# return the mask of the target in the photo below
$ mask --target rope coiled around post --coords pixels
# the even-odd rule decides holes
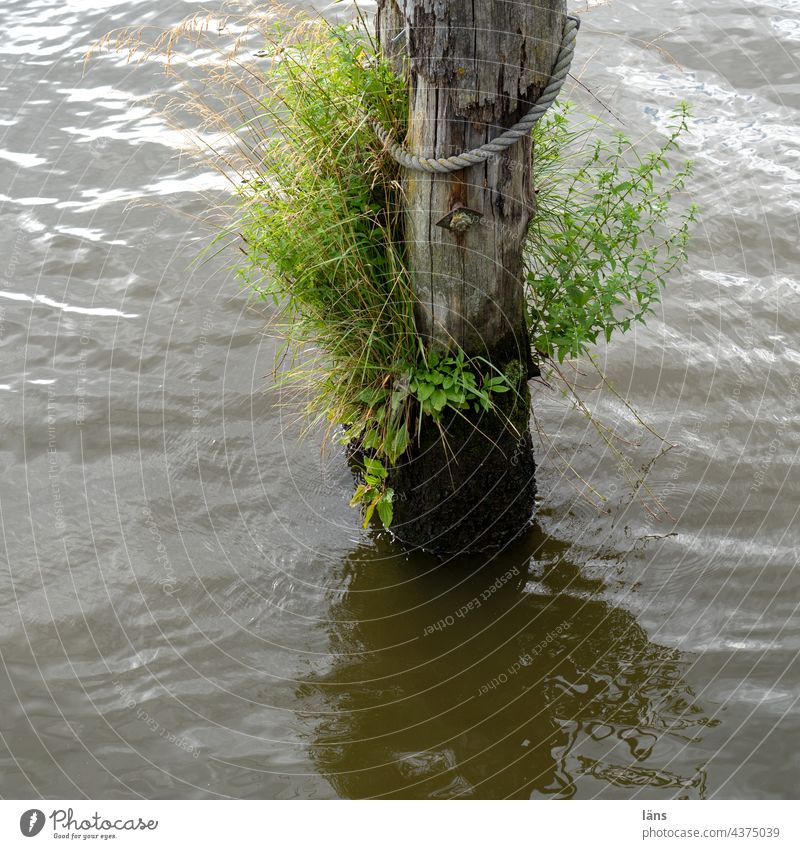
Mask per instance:
[[[580,19],[574,16],[567,16],[560,48],[551,75],[550,81],[532,108],[522,120],[491,141],[479,147],[464,153],[446,158],[432,159],[412,154],[394,140],[391,134],[377,121],[372,122],[374,130],[393,158],[406,169],[429,173],[453,173],[487,161],[491,157],[508,149],[531,132],[534,126],[556,100],[569,72],[574,54]]]

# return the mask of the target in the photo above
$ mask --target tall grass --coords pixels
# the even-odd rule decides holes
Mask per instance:
[[[131,28],[107,35],[100,46],[125,51],[138,60],[159,59],[181,82],[179,94],[160,106],[181,128],[196,122],[190,139],[196,152],[231,181],[233,201],[213,245],[237,241],[241,251],[237,271],[254,295],[273,302],[280,317],[275,321],[285,341],[273,377],[286,394],[303,398],[305,419],[310,426],[325,420],[334,426],[345,425],[349,439],[369,438],[375,452],[393,461],[407,449],[411,403],[392,402],[394,384],[406,386],[421,355],[414,332],[412,291],[403,258],[401,189],[398,168],[368,123],[371,116],[402,138],[407,107],[406,85],[382,61],[364,20],[335,26],[319,18],[306,18],[277,5],[258,6],[245,11],[192,16],[164,33]]]
[[[381,61],[363,26],[332,26],[318,21],[305,27],[300,38],[296,32],[266,43],[263,76],[268,95],[261,100],[263,112],[270,120],[270,136],[258,140],[260,171],[237,187],[239,230],[248,262],[241,272],[251,289],[281,308],[289,361],[280,378],[283,385],[301,385],[310,389],[307,414],[313,422],[325,416],[331,423],[347,425],[353,438],[374,426],[376,411],[370,399],[384,399],[384,415],[391,413],[387,390],[404,376],[417,360],[411,286],[403,259],[400,190],[396,165],[387,155],[366,119],[371,114],[402,133],[399,121],[404,112],[405,88]],[[381,437],[382,453],[397,455]]]

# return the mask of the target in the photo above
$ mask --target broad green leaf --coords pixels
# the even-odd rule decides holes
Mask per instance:
[[[386,477],[387,472],[381,461],[375,458],[365,457],[364,459],[364,463],[367,474],[377,478],[382,479]]]
[[[436,389],[431,397],[431,403],[433,407],[437,412],[441,412],[447,404],[447,394],[441,389]]]
[[[388,488],[381,498],[377,505],[377,509],[379,517],[384,527],[388,529],[391,525],[393,520],[393,507],[394,491]]]
[[[434,392],[436,388],[434,384],[430,383],[421,383],[417,392],[417,397],[420,402],[426,401]]]

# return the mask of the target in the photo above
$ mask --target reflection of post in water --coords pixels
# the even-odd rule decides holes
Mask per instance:
[[[305,715],[314,723],[311,756],[341,796],[454,797],[640,797],[649,799],[705,796],[705,773],[694,768],[684,776],[676,765],[687,761],[683,748],[691,747],[699,728],[710,724],[682,678],[683,659],[679,651],[652,643],[630,613],[594,596],[603,584],[587,580],[563,558],[563,545],[541,538],[533,561],[530,548],[518,547],[482,567],[478,559],[447,566],[386,553],[383,560],[374,549],[356,550],[342,568],[342,591],[332,605],[330,635],[335,657],[329,672],[317,675],[299,689]],[[555,565],[531,583],[528,572],[531,562],[554,561]]]

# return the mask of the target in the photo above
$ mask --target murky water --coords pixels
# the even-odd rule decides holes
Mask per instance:
[[[493,560],[408,558],[380,534],[363,532],[349,507],[350,475],[340,455],[320,453],[318,436],[300,443],[289,413],[264,391],[276,346],[265,307],[248,304],[222,258],[192,264],[207,235],[199,220],[215,182],[175,157],[176,141],[145,98],[169,85],[156,71],[106,56],[83,74],[82,55],[92,41],[116,26],[173,23],[199,6],[192,3],[6,0],[0,25],[0,264],[2,531],[0,594],[0,794],[7,797],[555,797],[598,798],[796,797],[800,789],[798,690],[800,682],[798,451],[800,447],[798,273],[800,2],[613,3],[585,14],[578,60],[582,77],[637,137],[664,128],[674,102],[689,99],[696,115],[687,150],[698,162],[691,192],[703,210],[688,269],[673,280],[657,318],[600,355],[618,391],[678,445],[654,470],[653,485],[678,521],[655,523],[619,489],[606,515],[581,502],[552,449],[539,448],[541,513],[530,535]],[[614,493],[617,464],[579,417],[539,389],[536,413],[579,472]],[[603,390],[595,404],[612,422],[622,416],[618,399]],[[588,108],[601,109],[586,93],[575,93]]]

